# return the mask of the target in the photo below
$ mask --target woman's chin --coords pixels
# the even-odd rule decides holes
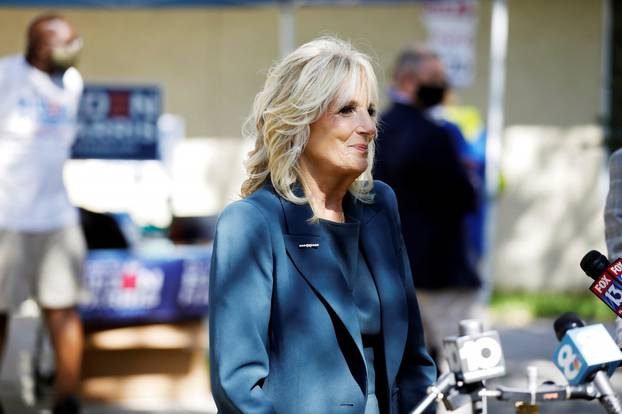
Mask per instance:
[[[344,176],[353,177],[353,180],[357,178],[366,171],[367,167],[367,162],[363,163],[359,163],[355,165],[352,165],[347,167],[342,170]]]

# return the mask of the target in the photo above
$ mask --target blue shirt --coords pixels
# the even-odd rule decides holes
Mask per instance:
[[[379,414],[379,405],[375,394],[376,390],[376,365],[374,348],[373,344],[381,332],[380,301],[374,279],[359,246],[359,222],[349,222],[341,223],[324,220],[320,220],[320,224],[323,234],[327,239],[341,270],[352,293],[353,300],[356,306],[359,323],[364,346],[365,361],[367,369],[367,400],[365,414]]]

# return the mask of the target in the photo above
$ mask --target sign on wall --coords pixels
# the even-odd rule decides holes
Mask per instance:
[[[86,85],[81,102],[78,117],[78,131],[76,141],[72,149],[72,159],[86,159],[90,158],[107,159],[144,160],[158,158],[158,119],[161,113],[161,93],[159,88],[155,86],[118,86]]]
[[[463,88],[471,86],[474,79],[476,52],[475,48],[477,29],[477,0],[443,0],[441,1],[428,1],[424,3],[423,21],[427,32],[427,46],[440,56],[445,65],[451,86],[457,88]]]

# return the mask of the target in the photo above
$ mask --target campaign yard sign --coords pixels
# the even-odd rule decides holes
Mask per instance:
[[[156,323],[201,317],[207,314],[209,295],[209,274],[211,258],[211,246],[197,247],[177,247],[173,252],[156,256],[139,254],[124,250],[103,249],[90,251],[86,261],[83,283],[83,290],[79,306],[81,317],[85,323],[100,324]]]
[[[79,159],[149,160],[158,158],[158,119],[161,113],[161,92],[158,86],[122,86],[86,85],[83,94],[78,115],[78,128],[76,140],[72,149],[72,158]]]

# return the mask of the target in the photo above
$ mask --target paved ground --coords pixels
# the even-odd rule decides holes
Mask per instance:
[[[488,385],[493,388],[496,384],[512,386],[527,386],[527,375],[526,368],[529,364],[538,367],[540,383],[549,380],[559,383],[565,383],[563,376],[551,362],[552,355],[558,344],[553,329],[553,320],[538,320],[523,328],[498,327],[506,359],[508,376],[492,381]],[[540,406],[540,414],[560,414],[565,413],[580,414],[605,413],[597,401],[566,401],[568,402],[545,403]],[[516,411],[511,404],[495,401],[490,401],[489,408],[489,414],[512,414]],[[615,390],[622,396],[622,373],[618,370],[611,380]],[[613,333],[613,326],[608,326],[609,331]]]
[[[47,414],[52,411],[44,407],[50,404],[40,404],[34,407],[33,400],[33,378],[31,374],[33,370],[33,356],[36,340],[36,332],[41,329],[41,324],[38,319],[38,313],[32,309],[21,310],[21,314],[13,319],[10,328],[10,339],[0,373],[0,399],[6,414]],[[142,409],[114,406],[88,405],[84,407],[84,414],[211,414],[216,413],[215,405],[211,403],[197,410],[190,410],[174,406],[166,407],[158,407],[158,410],[145,409],[143,404]],[[49,359],[52,351],[47,350]]]
[[[518,328],[508,327],[496,327],[500,334],[506,359],[508,375],[502,378],[489,382],[489,387],[494,387],[499,384],[511,386],[525,386],[527,382],[526,368],[530,365],[538,366],[539,372],[539,382],[550,380],[563,384],[563,378],[550,360],[557,343],[552,327],[552,320],[538,320],[525,327]],[[596,414],[605,412],[597,402],[571,401],[565,402],[543,404],[540,408],[540,414],[560,414],[564,413],[581,414]],[[116,407],[87,406],[84,414],[202,414],[215,412],[214,407],[205,407],[204,411],[191,411],[169,407],[158,410],[140,410]],[[27,408],[24,404],[17,389],[6,382],[0,382],[0,396],[5,406],[6,414],[44,414],[50,411],[39,409]],[[512,404],[495,401],[490,401],[488,412],[492,414],[514,414],[515,410]],[[622,395],[622,373],[618,373],[611,379],[615,389]],[[469,409],[459,410],[459,414],[470,413]]]

